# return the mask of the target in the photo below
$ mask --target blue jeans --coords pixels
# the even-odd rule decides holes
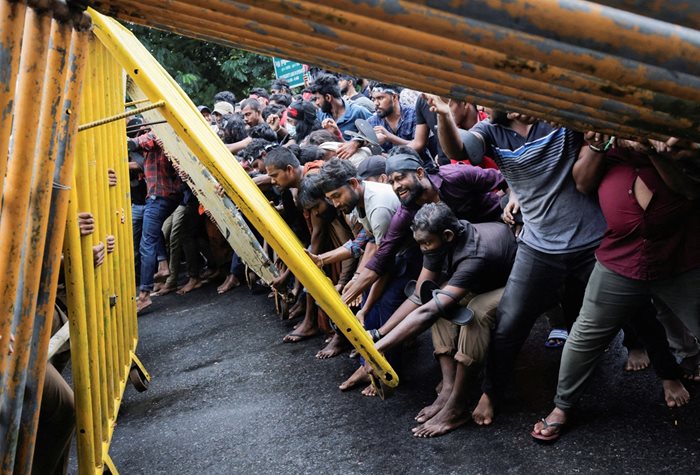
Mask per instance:
[[[140,284],[140,271],[141,263],[140,252],[139,252],[142,234],[143,224],[143,218],[145,207],[145,205],[132,204],[132,221],[133,235],[134,253],[136,284]]]
[[[142,235],[139,249],[141,258],[140,287],[140,291],[152,292],[154,283],[153,276],[156,270],[159,255],[166,255],[164,240],[162,233],[162,227],[165,220],[172,214],[179,204],[179,201],[161,197],[148,197],[143,215],[143,224]]]

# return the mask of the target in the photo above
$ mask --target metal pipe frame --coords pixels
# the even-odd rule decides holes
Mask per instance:
[[[53,316],[64,235],[69,196],[73,173],[73,162],[77,129],[77,111],[76,106],[79,102],[84,68],[87,33],[86,27],[91,23],[88,15],[78,14],[74,16],[67,62],[68,77],[62,87],[63,100],[55,145],[56,149],[55,169],[49,215],[41,278],[37,300],[35,335],[33,344],[37,349],[30,357],[29,368],[30,374],[36,374],[36,388],[27,384],[27,389],[36,393],[37,397],[25,402],[23,406],[17,457],[15,464],[15,473],[30,473],[43,387],[40,382],[44,379],[51,328],[50,322]],[[72,376],[75,385],[79,385],[84,379],[77,369],[73,367]],[[79,413],[77,419],[78,435],[81,428],[81,418]]]
[[[310,260],[294,235],[278,214],[272,209],[264,196],[239,165],[221,157],[230,157],[230,153],[206,123],[193,104],[133,35],[113,20],[91,11],[96,28],[95,33],[127,72],[134,73],[132,78],[152,101],[165,100],[169,104],[160,111],[191,150],[222,185],[227,193],[251,222],[263,235],[271,246],[276,249],[323,309],[330,315],[358,350],[376,370],[378,375],[390,386],[398,385],[398,377],[383,357],[377,352],[367,334],[345,305],[327,278]]]
[[[697,119],[700,82],[695,77],[695,86],[687,89],[697,100],[689,101],[624,84],[613,87],[611,81],[599,80],[591,76],[509,56],[446,39],[449,35],[436,35],[393,25],[389,27],[379,19],[369,18],[317,4],[278,1],[258,2],[168,2],[167,11],[131,0],[118,1],[118,12],[129,20],[269,54],[287,57],[347,72],[349,62],[360,57],[364,61],[355,68],[361,76],[378,78],[377,68],[393,69],[393,81],[407,85],[409,76],[420,76],[421,86],[408,86],[437,93],[435,78],[444,79],[442,90],[452,97],[466,90],[481,104],[513,110],[537,109],[537,105],[547,107],[533,114],[579,128],[583,125],[621,135],[677,136],[699,140]],[[481,52],[482,59],[491,58],[491,62],[477,66],[465,60],[464,47]],[[376,39],[376,31],[384,25],[382,39]],[[574,122],[565,111],[579,116]],[[613,125],[606,126],[595,122],[600,119]],[[445,57],[448,51],[460,60]],[[304,39],[314,37],[313,46]],[[367,7],[355,4],[355,11]],[[255,22],[264,18],[264,24]]]
[[[28,366],[33,347],[47,323],[36,315],[37,301],[41,275],[56,155],[55,143],[58,129],[53,125],[60,122],[62,97],[67,71],[67,57],[69,46],[71,26],[66,17],[67,8],[62,12],[55,11],[51,25],[43,86],[37,124],[38,136],[33,152],[32,166],[24,163],[32,172],[27,231],[25,235],[21,258],[21,268],[14,308],[15,342],[16,356],[12,358],[9,370],[10,383],[4,395],[3,410],[11,415],[8,425],[3,427],[6,431],[4,444],[5,450],[2,462],[3,469],[14,468],[21,417],[24,410],[25,392],[29,382],[30,390],[28,398],[37,398],[37,386],[43,384],[43,369],[36,368],[32,375],[28,374]],[[60,254],[60,245],[50,251]]]
[[[639,15],[650,17],[673,24],[695,29],[700,29],[700,3],[690,0],[590,0],[595,3],[630,12]]]

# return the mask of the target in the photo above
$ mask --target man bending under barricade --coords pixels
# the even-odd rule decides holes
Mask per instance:
[[[386,273],[400,245],[408,236],[410,240],[410,226],[416,213],[424,204],[441,201],[446,203],[459,218],[478,223],[482,222],[499,221],[501,212],[498,195],[493,190],[506,188],[506,183],[499,171],[460,164],[443,166],[431,175],[423,169],[423,163],[416,151],[407,146],[398,146],[393,149],[386,162],[386,173],[401,204],[394,216],[382,242],[376,253],[366,264],[358,276],[343,292],[343,299],[346,303],[354,301],[361,293]]]
[[[310,255],[319,266],[355,255],[359,256],[362,244],[366,243],[365,252],[359,266],[373,255],[375,246],[382,242],[393,216],[400,205],[398,199],[389,185],[371,181],[364,181],[363,177],[382,176],[384,170],[363,166],[363,176],[359,176],[356,168],[348,161],[335,158],[329,161],[322,168],[320,185],[326,196],[336,208],[347,215],[356,213],[364,231],[364,236],[348,242],[343,246],[318,256]],[[366,329],[376,329],[385,323],[404,299],[403,290],[407,282],[417,274],[418,268],[407,260],[403,266],[396,266],[390,278],[378,281],[367,294],[357,316]],[[341,390],[346,390],[368,381],[368,377],[361,367],[357,372],[339,386]],[[381,157],[373,156],[366,160],[379,165],[385,160]],[[407,251],[412,243],[407,241],[398,251]],[[362,393],[366,395],[375,395],[371,385]]]
[[[405,318],[392,318],[381,328],[370,333],[375,341],[377,350],[383,352],[420,333],[431,325],[435,355],[440,364],[442,375],[441,389],[435,402],[421,410],[415,420],[423,423],[412,430],[416,437],[430,437],[442,435],[466,423],[471,418],[467,398],[468,389],[486,355],[490,340],[490,334],[495,322],[495,313],[515,258],[517,246],[513,234],[505,224],[496,222],[475,224],[457,218],[445,203],[430,203],[421,208],[415,216],[412,227],[413,235],[423,254],[423,270],[415,288],[406,290],[410,301],[418,306]]]

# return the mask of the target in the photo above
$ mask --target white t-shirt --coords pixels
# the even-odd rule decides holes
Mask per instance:
[[[360,210],[356,209],[360,221],[368,234],[373,235],[378,246],[388,229],[392,218],[396,212],[400,205],[399,200],[390,185],[382,183],[364,181],[364,216],[360,216]]]

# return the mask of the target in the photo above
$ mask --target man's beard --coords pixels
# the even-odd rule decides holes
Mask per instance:
[[[402,205],[407,206],[414,203],[419,196],[425,191],[425,187],[419,182],[421,181],[416,180],[415,184],[412,189],[409,190],[407,196],[403,198],[399,198]]]
[[[382,109],[377,111],[377,115],[381,118],[384,118],[393,114],[395,109],[392,103],[386,110]]]
[[[347,95],[350,89],[350,87],[349,86],[345,86],[345,87],[341,89],[341,94],[343,95]]]
[[[332,112],[332,106],[330,102],[324,100],[324,101],[321,107],[321,111],[324,113],[329,114]]]

